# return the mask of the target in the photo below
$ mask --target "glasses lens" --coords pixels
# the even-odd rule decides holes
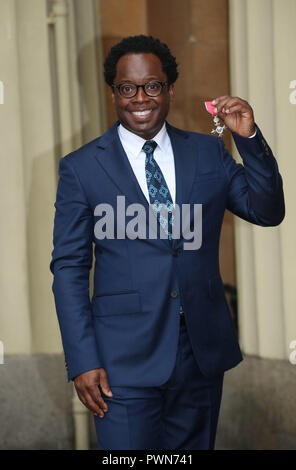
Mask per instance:
[[[119,91],[121,95],[127,98],[132,97],[136,94],[137,87],[133,84],[123,84],[119,86]]]
[[[162,86],[160,82],[154,81],[152,81],[145,84],[145,91],[147,95],[152,96],[154,97],[159,95],[160,94],[162,90]]]

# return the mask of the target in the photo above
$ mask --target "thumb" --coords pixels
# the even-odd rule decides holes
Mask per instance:
[[[104,394],[109,396],[111,397],[113,396],[109,383],[107,375],[105,371],[102,371],[100,375],[100,385],[102,390]]]

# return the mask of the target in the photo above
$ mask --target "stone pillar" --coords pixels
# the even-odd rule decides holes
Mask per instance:
[[[295,110],[288,100],[289,81],[296,77],[295,66],[291,64],[292,49],[295,42],[295,13],[296,3],[292,0],[284,4],[270,0],[263,0],[259,2],[252,0],[230,0],[230,32],[231,72],[232,94],[240,96],[248,100],[253,107],[256,120],[276,156],[284,182],[286,201],[295,199],[292,177],[295,160],[291,158],[293,154],[292,129],[295,125]],[[292,312],[295,298],[290,275],[296,261],[295,248],[291,239],[295,239],[295,223],[289,222],[289,214],[279,227],[265,228],[253,226],[241,220],[236,219],[236,252],[238,279],[239,317],[242,347],[245,353],[257,355],[263,358],[286,359],[290,352],[287,340],[296,337],[295,316]],[[287,186],[286,177],[288,170],[291,177],[291,185]],[[283,243],[283,234],[288,243]],[[289,30],[289,37],[284,33]]]
[[[76,22],[77,58],[77,71],[80,89],[80,100],[82,127],[82,135],[84,143],[89,142],[101,134],[106,130],[105,95],[105,87],[102,79],[103,75],[101,39],[100,28],[99,4],[97,0],[85,0],[82,2],[79,0],[74,0],[74,6]]]
[[[50,19],[54,28],[55,60],[55,71],[57,83],[57,96],[54,98],[58,100],[59,133],[60,143],[60,149],[61,157],[73,151],[72,106],[71,85],[70,64],[69,31],[69,12],[67,0],[52,0],[52,6],[49,19]]]
[[[257,354],[258,350],[257,319],[256,316],[256,292],[254,274],[254,252],[252,226],[246,223],[241,219],[235,217],[235,231],[236,265],[238,295],[239,327],[240,339],[243,350],[250,354]],[[246,0],[230,2],[230,9],[229,13],[230,17],[230,57],[231,91],[232,95],[248,99],[248,79],[247,42],[246,9]],[[241,159],[234,145],[233,146],[233,154],[239,162]]]
[[[296,81],[296,63],[294,59],[296,44],[296,0],[287,0],[283,3],[276,0],[272,1],[273,31],[274,71],[275,105],[275,119],[276,123],[275,134],[277,145],[277,152],[281,173],[283,177],[286,206],[286,217],[280,228],[280,241],[282,276],[283,311],[281,316],[285,331],[284,349],[285,347],[285,357],[291,353],[290,344],[296,337],[296,317],[295,313],[296,299],[295,281],[296,277],[296,246],[295,242],[296,236],[296,227],[295,206],[296,196],[295,173],[296,168],[295,151],[296,103],[290,95],[292,91],[290,87],[291,82]]]
[[[48,268],[50,260],[52,247],[52,223],[54,212],[53,203],[55,199],[56,185],[55,145],[54,124],[55,118],[53,102],[58,97],[52,96],[47,17],[47,2],[43,0],[29,0],[25,2],[21,0],[16,0],[17,44],[16,57],[18,61],[19,94],[19,116],[21,123],[23,177],[25,185],[26,249],[28,260],[28,276],[27,293],[29,297],[30,315],[30,324],[32,331],[32,353],[50,353],[61,352],[60,336],[58,330],[51,287],[52,281],[52,276]],[[11,135],[11,127],[7,134]]]
[[[0,106],[0,126],[1,130],[0,167],[2,176],[0,205],[3,219],[0,234],[1,256],[0,277],[1,295],[0,338],[4,345],[5,354],[30,353],[31,349],[31,330],[28,274],[29,272],[27,246],[27,213],[28,209],[27,202],[23,141],[23,123],[21,117],[21,83],[18,47],[18,26],[15,0],[1,0],[0,27],[0,79],[3,83],[4,101]]]
[[[282,269],[281,265],[279,228],[262,228],[253,226],[255,274],[257,295],[257,313],[259,348],[258,352],[261,357],[278,358],[284,358],[284,333],[282,287]],[[251,0],[247,3],[249,92],[249,99],[254,109],[256,119],[278,160],[276,136],[274,74],[273,51],[273,31],[272,2],[268,0],[259,1]]]

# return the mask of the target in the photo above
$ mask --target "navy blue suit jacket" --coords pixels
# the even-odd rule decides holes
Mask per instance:
[[[227,304],[219,269],[219,239],[225,208],[249,222],[262,226],[276,226],[283,220],[285,211],[282,181],[275,158],[258,128],[256,137],[250,139],[232,135],[245,165],[238,164],[226,150],[222,140],[213,136],[180,130],[166,124],[174,152],[176,179],[176,203],[180,206],[184,203],[202,203],[202,246],[195,250],[183,250],[183,237],[173,240],[172,247],[168,239],[97,239],[93,228],[98,219],[93,212],[98,203],[108,203],[113,207],[116,224],[116,196],[125,195],[127,204],[140,203],[147,209],[149,205],[138,183],[119,139],[116,122],[106,133],[60,160],[54,229],[54,247],[50,269],[54,275],[53,288],[69,380],[82,372],[101,367],[105,368],[111,386],[158,386],[167,381],[174,367],[178,342],[180,295],[183,303],[188,331],[196,360],[202,372],[210,378],[238,364],[242,359],[237,337]],[[89,293],[89,276],[93,261],[93,246],[95,259],[93,293],[91,300]]]

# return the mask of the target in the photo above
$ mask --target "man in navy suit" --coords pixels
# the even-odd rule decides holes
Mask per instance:
[[[282,181],[274,156],[255,123],[252,109],[247,102],[237,97],[223,96],[213,101],[218,116],[232,133],[244,165],[236,163],[224,146],[220,138],[176,129],[166,122],[175,81],[178,75],[176,62],[166,45],[154,38],[141,35],[124,39],[110,50],[105,63],[105,79],[112,88],[112,97],[119,120],[103,135],[60,160],[54,231],[54,248],[50,267],[54,276],[53,289],[61,332],[69,380],[73,380],[80,400],[94,415],[99,449],[213,449],[220,405],[224,372],[238,364],[242,357],[233,323],[228,308],[219,269],[219,237],[225,209],[252,223],[263,226],[276,226],[283,220],[285,211]],[[203,207],[198,219],[202,232],[202,243],[185,248],[186,241],[183,232],[174,237],[174,207]],[[148,229],[149,220],[157,220],[157,236],[128,236],[132,220],[132,204],[142,207],[147,216],[143,229]],[[89,299],[89,274],[93,260],[93,243],[95,254],[93,298]],[[194,211],[189,213],[190,228],[196,223]],[[106,230],[105,237],[101,235],[103,219]],[[124,214],[123,202],[131,208]],[[162,217],[161,209],[167,210],[167,218]],[[152,219],[147,218],[152,208]]]

